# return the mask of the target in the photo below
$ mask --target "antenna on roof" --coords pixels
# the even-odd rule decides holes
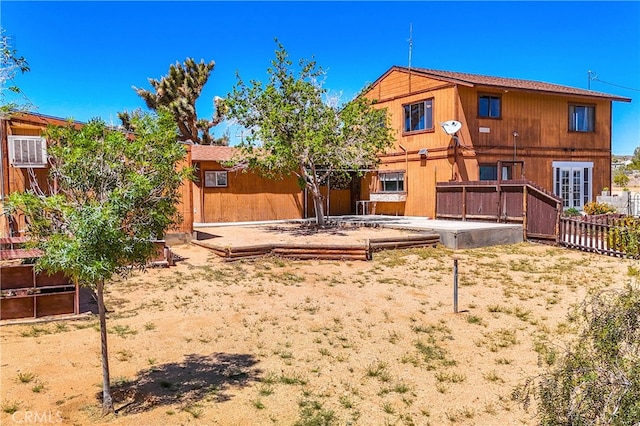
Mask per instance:
[[[590,84],[592,80],[597,80],[597,75],[596,73],[591,71],[592,70],[588,70],[588,90],[592,90],[590,88]]]
[[[410,23],[410,36],[408,40],[409,44],[408,73],[408,85],[409,93],[411,93],[411,69],[412,49],[413,45],[412,34],[412,23]]]
[[[409,72],[411,69],[412,49],[413,44],[412,37],[412,23],[410,23],[410,36],[408,40],[409,44],[409,51],[408,64]]]

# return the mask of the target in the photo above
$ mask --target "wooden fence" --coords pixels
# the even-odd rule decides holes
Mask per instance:
[[[558,233],[558,221],[562,210],[561,199],[548,192],[529,181],[522,179],[518,180],[473,181],[457,182],[439,182],[436,186],[436,218],[441,219],[473,220],[512,223],[519,223],[523,224],[524,239],[543,239],[556,241]]]
[[[564,217],[560,218],[560,227],[559,231],[558,244],[565,247],[612,256],[623,257],[629,256],[628,254],[615,248],[616,244],[615,237],[611,231],[622,226],[622,222],[625,215],[615,214],[608,214],[606,215],[596,215],[580,217]]]

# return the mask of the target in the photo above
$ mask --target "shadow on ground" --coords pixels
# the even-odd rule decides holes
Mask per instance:
[[[261,370],[254,367],[258,362],[253,355],[241,354],[216,353],[211,355],[190,354],[181,362],[169,363],[141,371],[135,380],[112,384],[111,393],[117,413],[136,413],[151,410],[159,406],[178,404],[187,407],[197,403],[203,400],[221,402],[228,400],[232,397],[227,391],[231,388],[242,388],[258,380]],[[101,402],[102,398],[102,390],[95,395]]]

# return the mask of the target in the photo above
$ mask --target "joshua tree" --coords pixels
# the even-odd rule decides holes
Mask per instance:
[[[225,144],[225,138],[215,139],[209,131],[223,120],[222,98],[214,97],[214,105],[215,111],[211,120],[201,119],[197,116],[195,104],[215,65],[214,61],[197,63],[191,58],[187,58],[183,64],[178,63],[170,65],[168,74],[159,80],[148,78],[154,91],[133,87],[136,92],[145,102],[149,109],[156,111],[161,107],[167,108],[172,114],[178,127],[178,140],[184,142],[190,142],[198,144]],[[128,112],[118,114],[125,127],[130,120]]]

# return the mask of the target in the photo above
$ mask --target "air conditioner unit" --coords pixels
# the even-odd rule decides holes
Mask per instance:
[[[9,150],[9,155],[10,163],[13,167],[20,168],[43,168],[47,166],[46,140],[42,137],[26,136],[8,136]]]

